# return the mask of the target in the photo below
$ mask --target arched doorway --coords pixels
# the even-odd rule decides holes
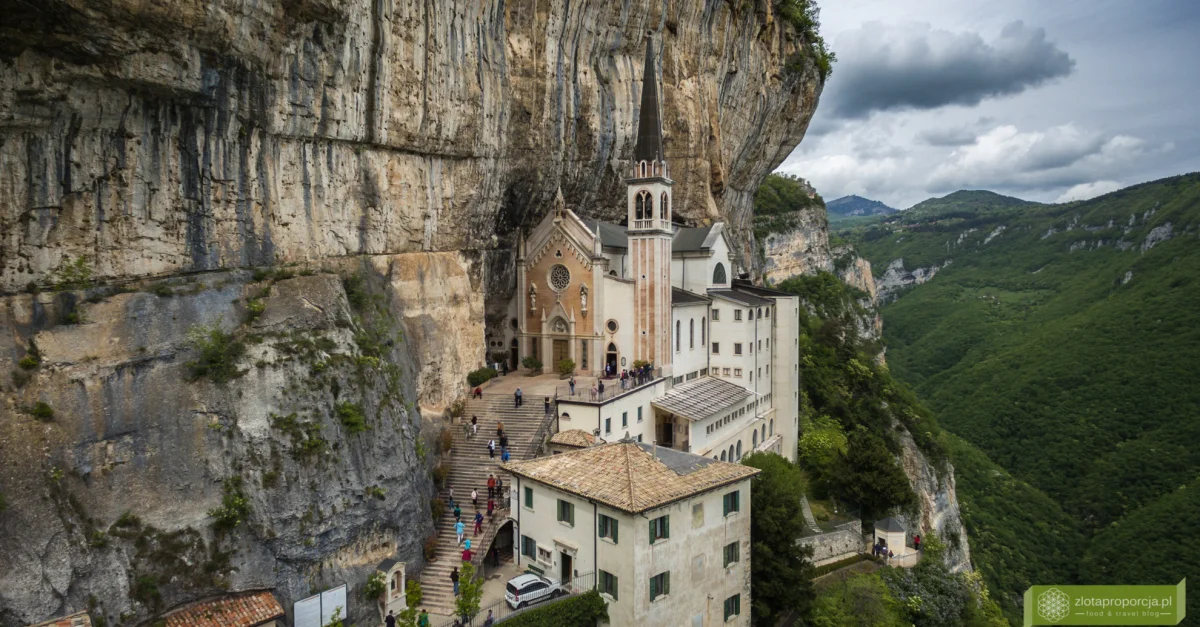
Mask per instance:
[[[510,360],[509,369],[515,371],[518,369],[519,357],[519,341],[514,337],[511,342],[510,355]]]
[[[610,342],[607,347],[605,358],[605,363],[608,371],[617,372],[618,358],[618,351],[615,343]]]

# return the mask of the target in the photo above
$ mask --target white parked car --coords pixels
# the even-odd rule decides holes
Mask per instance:
[[[507,582],[505,595],[508,605],[514,609],[517,609],[561,596],[565,593],[560,584],[548,580],[533,574],[526,573],[513,578]]]

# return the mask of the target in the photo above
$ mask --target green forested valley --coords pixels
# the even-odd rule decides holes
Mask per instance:
[[[939,267],[935,278],[895,295],[882,310],[887,360],[892,375],[909,384],[947,432],[941,441],[955,467],[975,563],[1011,620],[1016,618],[1016,600],[1031,583],[1176,583],[1200,564],[1200,544],[1190,530],[1200,509],[1200,207],[1200,175],[1190,174],[1134,186],[1088,201],[1043,206],[984,192],[962,192],[916,205],[912,210],[843,229],[836,236],[850,241],[872,264],[877,278],[897,258],[906,268]],[[1188,613],[1200,616],[1200,598],[1193,594]]]

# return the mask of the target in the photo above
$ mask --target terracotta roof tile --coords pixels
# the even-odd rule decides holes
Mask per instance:
[[[653,454],[651,445],[624,440],[615,443],[603,444],[558,455],[504,464],[504,468],[513,473],[630,513],[638,513],[659,507],[716,488],[749,478],[761,471],[741,464],[716,461],[710,458],[661,447],[657,448],[657,458]]]
[[[92,627],[93,624],[88,613],[86,611],[32,625],[29,627]]]
[[[572,429],[554,434],[549,441],[553,444],[582,448],[586,448],[595,444],[597,440],[596,436],[589,432],[579,429]]]
[[[270,591],[256,592],[229,596],[193,603],[172,612],[165,618],[166,627],[254,627],[263,623],[284,616],[284,610]]]

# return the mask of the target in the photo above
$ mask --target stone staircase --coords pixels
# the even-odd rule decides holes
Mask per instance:
[[[542,397],[527,396],[522,407],[516,409],[511,395],[485,393],[482,398],[472,399],[467,403],[462,420],[468,423],[473,415],[479,418],[478,435],[467,439],[459,423],[451,426],[454,437],[454,446],[448,458],[450,469],[446,482],[439,495],[446,503],[446,511],[436,525],[438,544],[434,561],[427,564],[421,576],[423,596],[422,606],[437,614],[452,615],[454,600],[453,589],[449,576],[453,567],[461,567],[462,545],[457,544],[454,529],[455,522],[447,488],[453,485],[455,497],[461,508],[466,537],[472,540],[473,561],[478,569],[498,530],[507,518],[512,477],[500,470],[500,455],[498,439],[495,459],[489,459],[487,444],[490,439],[496,439],[497,422],[502,422],[509,441],[510,461],[532,457],[534,440],[543,423],[544,410]],[[504,479],[504,494],[496,499],[497,509],[491,522],[486,517],[488,473]],[[470,497],[472,487],[479,491],[479,508],[485,517],[483,533],[474,537],[474,511]]]

